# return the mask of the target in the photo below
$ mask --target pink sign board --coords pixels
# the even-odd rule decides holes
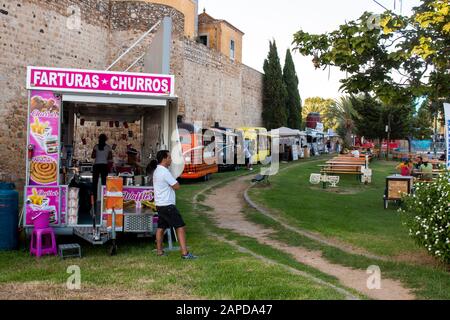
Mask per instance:
[[[123,186],[123,193],[124,211],[130,210],[134,210],[143,208],[154,209],[156,208],[154,204],[154,191],[153,187],[129,187]],[[106,194],[106,187],[103,186],[102,191],[102,195]],[[103,213],[106,214],[105,208],[103,208]]]
[[[115,72],[88,70],[68,69],[33,67],[28,67],[27,78],[27,90],[37,89],[50,90],[61,92],[77,92],[100,93],[114,93],[136,95],[163,96],[174,96],[174,77],[170,75],[160,75],[140,73]]]
[[[28,159],[29,166],[28,185],[35,186],[58,186],[57,182],[59,161],[59,128],[61,104],[61,98],[50,91],[33,91],[30,92],[29,120],[28,118],[29,134],[28,138],[29,148],[32,149]]]
[[[50,224],[55,225],[59,224],[60,196],[60,187],[35,187],[27,186],[25,192],[25,207],[26,205],[25,214],[25,221],[27,226],[32,226],[35,218],[40,212],[45,211],[50,211]]]

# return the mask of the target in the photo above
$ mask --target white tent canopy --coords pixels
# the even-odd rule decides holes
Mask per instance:
[[[280,138],[281,137],[289,137],[304,136],[305,134],[306,133],[299,131],[301,130],[296,130],[285,127],[282,127],[274,130],[278,130]]]

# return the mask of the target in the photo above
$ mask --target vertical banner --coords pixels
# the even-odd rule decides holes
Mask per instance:
[[[39,187],[27,186],[25,192],[25,222],[26,226],[33,226],[35,217],[43,211],[47,211],[50,213],[49,222],[52,225],[58,225],[59,223],[60,198],[61,196],[59,187]]]
[[[29,150],[27,162],[28,160],[27,184],[31,186],[58,186],[59,150],[59,139],[61,102],[61,98],[56,96],[52,91],[31,91],[30,94],[28,128],[28,146]]]
[[[450,153],[449,155],[450,147],[450,104],[446,103],[444,105],[445,115],[446,141],[446,155],[447,155],[446,159],[446,163],[447,169],[449,169],[450,171]]]

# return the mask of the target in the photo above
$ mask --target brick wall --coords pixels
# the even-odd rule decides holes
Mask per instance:
[[[233,62],[227,57],[202,45],[187,39],[173,41],[172,50],[172,64],[171,68],[176,77],[176,93],[179,97],[180,114],[184,115],[184,120],[188,122],[203,121],[205,126],[211,126],[218,122],[223,126],[234,128],[242,126],[262,126],[262,74],[242,64]]]

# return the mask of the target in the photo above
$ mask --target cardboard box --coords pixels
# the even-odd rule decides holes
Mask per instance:
[[[122,210],[123,212],[123,208],[124,204],[123,197],[107,197],[109,196],[105,197],[106,204],[105,208],[108,210],[111,209],[109,210],[115,209],[116,213],[118,210]]]
[[[116,229],[119,228],[123,228],[124,215],[122,214],[116,214],[116,220],[115,225],[116,223]],[[110,228],[112,227],[112,215],[108,214],[106,217],[107,227]]]
[[[106,196],[117,197],[123,197],[123,179],[120,177],[107,177],[106,188]]]

